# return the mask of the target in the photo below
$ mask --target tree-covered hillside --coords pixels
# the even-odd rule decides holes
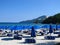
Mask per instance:
[[[47,24],[51,24],[49,23],[56,24],[60,24],[60,13],[57,14],[53,15],[55,16],[51,16],[44,20],[42,23]]]

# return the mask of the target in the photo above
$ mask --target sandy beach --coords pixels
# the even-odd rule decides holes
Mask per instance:
[[[26,41],[24,40],[30,37],[30,35],[24,35],[22,39],[23,40],[16,40],[12,38],[14,37],[0,37],[0,45],[53,45],[59,42],[60,42],[60,38],[55,38],[55,40],[48,40],[44,39],[44,36],[37,36],[35,37],[36,43],[23,43]],[[52,35],[54,35],[53,33]],[[56,36],[56,35],[55,34],[55,36]]]

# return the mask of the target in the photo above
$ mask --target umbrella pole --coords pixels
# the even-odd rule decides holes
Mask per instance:
[[[51,32],[50,35],[51,37]]]

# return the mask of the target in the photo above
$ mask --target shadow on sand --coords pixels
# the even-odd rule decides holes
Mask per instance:
[[[54,36],[56,38],[60,38],[58,36]],[[47,39],[39,39],[42,40],[49,40]]]
[[[60,37],[56,36],[53,37],[58,38],[60,38]]]
[[[2,38],[4,39],[0,39],[6,41],[13,40],[13,38]]]
[[[23,42],[19,42],[19,44],[26,44],[37,45],[54,45],[58,43],[56,42],[52,42],[40,43],[29,43]]]
[[[22,42],[18,42],[18,44],[34,44],[35,45],[37,43],[30,43]]]
[[[59,43],[55,44],[56,45],[60,45],[60,41]]]
[[[55,42],[47,42],[45,43],[38,43],[34,45],[55,45],[57,43]]]

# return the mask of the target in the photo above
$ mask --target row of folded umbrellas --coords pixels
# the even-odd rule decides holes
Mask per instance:
[[[28,29],[31,29],[32,27],[31,25],[25,26],[20,26],[14,25],[16,26],[0,26],[0,29],[5,29],[16,30]],[[50,28],[50,25],[41,25],[43,26],[38,25],[34,25],[33,27],[36,29],[45,28]],[[55,28],[56,29],[60,29],[60,25],[51,25],[52,29]]]
[[[21,28],[26,28],[26,25],[25,27],[23,26],[0,26],[0,29],[5,29],[16,30],[23,29]],[[39,28],[39,26],[31,26],[27,26],[27,29],[29,27],[29,29],[33,29],[31,31],[31,37],[35,37],[36,36],[35,33],[35,28]],[[49,27],[49,33],[53,33],[52,26],[53,25],[48,25],[50,26],[42,26],[43,28],[46,27],[44,28]],[[56,25],[55,28],[58,27],[58,25]],[[59,26],[59,27],[60,27],[60,26]]]

